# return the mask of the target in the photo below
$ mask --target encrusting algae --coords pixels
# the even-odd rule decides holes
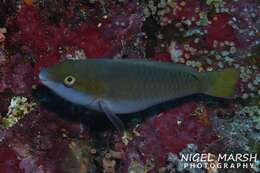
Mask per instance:
[[[83,172],[94,173],[98,172],[117,173],[167,173],[172,172],[185,173],[235,172],[239,173],[260,171],[260,158],[254,162],[255,168],[226,170],[220,169],[184,169],[180,154],[211,153],[217,155],[221,153],[259,153],[260,113],[259,109],[260,99],[260,20],[259,1],[247,0],[109,0],[72,1],[64,0],[58,1],[42,0],[20,0],[16,1],[0,1],[0,142],[0,173],[39,172],[60,173]],[[127,129],[122,133],[114,131],[107,119],[99,117],[100,114],[63,100],[45,87],[40,85],[38,76],[40,71],[62,63],[67,60],[85,61],[92,59],[101,60],[104,57],[122,61],[126,59],[154,61],[161,61],[173,65],[179,64],[193,69],[201,74],[212,74],[210,79],[201,84],[206,87],[202,89],[206,95],[220,96],[228,94],[232,100],[214,98],[197,94],[169,103],[157,105],[143,111],[129,115],[119,115]],[[189,89],[176,84],[184,80],[188,82],[187,87],[191,87],[190,81],[180,74],[171,79],[173,85],[166,85],[162,78],[166,77],[164,73],[158,77],[149,71],[147,76],[156,79],[138,93],[136,80],[114,83],[114,92],[123,91],[121,96],[129,101],[132,95],[147,92],[147,98],[155,93],[152,87],[157,88],[177,85],[176,88]],[[69,78],[58,82],[62,85],[67,83],[70,91],[61,93],[75,95],[75,86],[81,81],[81,77],[69,73]],[[109,112],[112,105],[102,103],[103,110],[107,111],[114,120],[113,111]],[[141,73],[135,74],[131,68],[129,76],[141,77]],[[221,84],[234,84],[237,80],[234,90]],[[98,95],[103,87],[93,87]],[[120,75],[128,70],[121,66]],[[220,78],[219,74],[224,71],[229,73]],[[107,78],[109,83],[117,78]],[[94,82],[82,77],[89,84]],[[69,97],[69,100],[74,99],[80,97]],[[101,68],[96,69],[101,72]]]
[[[8,112],[6,116],[3,118],[2,123],[5,128],[9,128],[16,124],[18,121],[28,114],[33,111],[37,103],[31,102],[25,97],[20,96],[16,96],[12,98],[10,104],[8,108]]]

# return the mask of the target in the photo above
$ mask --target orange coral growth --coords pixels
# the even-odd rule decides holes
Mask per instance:
[[[35,0],[24,0],[24,3],[27,5],[33,5],[34,1]]]
[[[0,43],[4,42],[6,38],[5,38],[4,34],[0,32]]]

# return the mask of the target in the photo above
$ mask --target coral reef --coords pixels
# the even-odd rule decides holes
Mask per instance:
[[[5,115],[2,121],[4,127],[7,128],[11,127],[14,125],[27,114],[28,114],[33,110],[36,105],[37,104],[28,102],[27,98],[25,97],[15,97],[13,98],[12,99],[10,105],[8,108],[8,110],[7,115]]]
[[[204,122],[203,118],[201,113],[197,115],[197,106],[201,106],[193,102],[181,105],[177,108],[164,112],[142,124],[142,126],[137,129],[139,132],[139,136],[135,137],[128,146],[126,153],[126,157],[131,166],[132,162],[137,162],[139,165],[141,162],[144,168],[146,164],[149,160],[153,160],[153,166],[158,169],[152,169],[150,172],[156,172],[159,168],[164,166],[166,163],[168,153],[178,153],[189,144],[195,144],[199,146],[200,150],[203,150],[206,145],[211,143],[218,139],[210,124]],[[126,170],[123,172],[127,172]]]
[[[217,172],[259,172],[259,157],[254,164],[255,168],[239,169],[184,169],[180,158],[182,153],[211,153],[215,155],[219,153],[260,153],[260,86],[260,3],[256,0],[105,0],[63,0],[57,1],[41,0],[0,1],[0,173],[45,173],[82,172],[96,173],[100,172],[115,173],[141,173],[206,172],[210,173]],[[148,110],[123,117],[122,118],[128,128],[124,133],[116,132],[107,120],[102,115],[64,101],[42,87],[39,82],[38,75],[40,69],[53,65],[67,59],[85,59],[88,58],[132,58],[152,60],[183,64],[190,66],[201,72],[218,70],[231,67],[240,70],[240,77],[235,94],[236,99],[224,100],[197,95],[156,106]]]

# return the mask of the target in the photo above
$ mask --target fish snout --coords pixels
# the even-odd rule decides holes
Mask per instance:
[[[47,69],[41,69],[39,75],[39,77],[40,81],[44,81],[48,80],[48,73]]]

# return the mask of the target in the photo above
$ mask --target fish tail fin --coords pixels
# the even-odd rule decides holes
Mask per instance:
[[[206,94],[217,97],[229,98],[233,98],[234,97],[235,89],[237,82],[239,78],[239,71],[236,69],[232,68],[228,68],[223,70],[214,72],[209,72],[205,73],[205,75],[202,79],[203,90],[205,94]]]

